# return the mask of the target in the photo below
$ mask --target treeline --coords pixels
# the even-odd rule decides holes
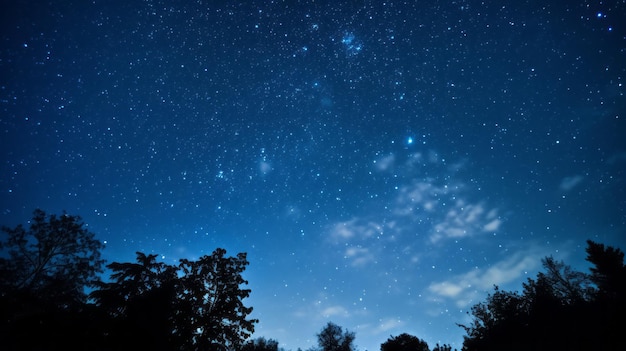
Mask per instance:
[[[156,261],[157,256],[138,252],[135,262],[105,264],[100,252],[104,247],[85,226],[80,217],[65,214],[49,216],[37,209],[28,227],[3,228],[0,241],[0,337],[2,350],[59,350],[63,349],[118,350],[144,349],[167,350],[279,351],[279,341],[262,338],[251,339],[257,320],[248,318],[253,309],[242,302],[251,292],[242,276],[248,263],[245,252],[229,258],[225,250],[219,249],[194,261],[182,259],[176,266]],[[626,313],[626,269],[623,251],[588,240],[586,252],[591,266],[589,273],[579,272],[549,256],[543,260],[544,271],[522,285],[522,292],[504,291],[496,287],[486,300],[471,309],[472,322],[468,325],[458,325],[466,331],[462,351],[514,350],[625,350]],[[318,345],[309,351],[355,351],[355,334],[329,322],[317,335]],[[380,351],[431,351],[426,342],[412,335],[401,334],[381,343]],[[433,351],[452,351],[450,345],[434,345]],[[110,275],[106,281],[101,278],[106,266]]]
[[[626,331],[626,266],[624,266],[624,254],[621,250],[591,241],[587,241],[586,260],[591,263],[590,273],[575,271],[569,266],[551,257],[542,260],[544,272],[540,272],[535,279],[529,279],[523,285],[522,292],[503,291],[495,287],[494,292],[487,297],[486,301],[472,307],[471,312],[473,319],[469,325],[459,325],[466,330],[463,345],[463,350],[471,351],[510,350],[626,350],[626,339],[623,335]]]
[[[306,351],[356,351],[354,343],[355,337],[355,333],[345,330],[342,327],[330,322],[317,334],[317,346]],[[380,346],[381,351],[430,351],[428,344],[424,341],[415,336],[404,333],[394,337],[392,336]],[[278,341],[261,337],[247,342],[243,346],[242,351],[285,351],[279,347]],[[449,345],[441,345],[437,344],[432,351],[453,351]],[[303,351],[299,348],[298,351]]]
[[[87,230],[79,217],[65,214],[48,216],[42,211],[36,210],[28,230],[21,226],[1,229],[6,235],[0,242],[2,253],[0,260],[0,312],[3,317],[0,326],[1,349],[7,350],[236,350],[253,334],[256,320],[247,318],[253,308],[244,306],[243,301],[251,292],[241,287],[247,284],[241,275],[248,263],[244,253],[228,258],[225,250],[219,249],[194,261],[183,259],[177,266],[157,262],[156,255],[147,255],[138,251],[135,263],[111,263],[106,266],[111,272],[107,282],[100,279],[105,265],[99,253],[104,246]]]

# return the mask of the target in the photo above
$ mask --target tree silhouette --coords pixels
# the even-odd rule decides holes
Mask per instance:
[[[247,320],[246,316],[252,312],[252,308],[244,306],[242,300],[250,295],[251,290],[247,289],[241,289],[240,286],[249,283],[240,276],[248,264],[245,253],[240,253],[235,257],[225,257],[226,249],[216,249],[211,256],[205,255],[197,261],[181,260],[179,267],[183,272],[177,292],[179,301],[177,313],[175,317],[176,334],[190,345],[208,348],[215,344],[230,347],[239,347],[254,331],[255,319]]]
[[[0,337],[3,349],[35,350],[44,349],[109,349],[224,350],[240,349],[246,339],[253,333],[256,320],[247,318],[253,309],[244,305],[242,300],[249,296],[251,290],[240,287],[248,282],[241,277],[248,263],[245,252],[228,258],[225,250],[219,249],[195,261],[182,259],[179,265],[168,265],[157,261],[157,255],[147,255],[138,251],[135,264],[114,262],[106,266],[112,271],[109,281],[103,282],[99,278],[104,262],[100,257],[100,250],[103,246],[92,233],[85,229],[80,217],[64,214],[58,217],[36,209],[29,230],[20,225],[15,228],[1,228],[5,235],[0,242]],[[90,294],[86,295],[86,288],[93,288]],[[273,343],[269,342],[264,345],[270,347]]]
[[[64,214],[59,217],[54,215],[46,216],[44,211],[38,209],[34,211],[32,220],[28,231],[21,224],[14,228],[2,227],[2,231],[7,234],[7,239],[0,241],[0,250],[5,251],[9,258],[0,257],[0,286],[3,296],[12,293],[30,294],[53,301],[61,307],[67,307],[86,301],[85,288],[91,286],[99,279],[98,274],[102,272],[104,261],[100,259],[100,251],[104,246],[101,242],[95,239],[95,235],[86,229],[80,217]]]
[[[587,241],[588,246],[586,250],[587,254],[587,260],[595,266],[590,268],[591,274],[591,279],[596,285],[598,289],[597,293],[599,298],[611,299],[618,302],[626,297],[626,267],[624,264],[624,253],[619,249],[611,247],[605,248],[603,244],[596,243],[591,240]]]
[[[471,312],[474,317],[471,326],[462,326],[466,330],[467,336],[465,336],[463,350],[487,350],[504,349],[517,350],[516,346],[518,342],[515,337],[515,333],[523,331],[524,322],[523,318],[524,314],[519,312],[526,310],[526,303],[525,298],[514,292],[503,291],[496,287],[494,293],[489,295],[486,301],[475,305],[471,308]],[[493,344],[495,347],[491,348]]]
[[[93,286],[99,279],[98,274],[102,272],[103,261],[100,257],[103,244],[95,239],[95,235],[86,229],[80,217],[64,214],[58,217],[54,215],[47,216],[45,212],[39,209],[34,211],[28,230],[21,225],[14,228],[2,227],[4,235],[0,243],[0,313],[3,317],[0,323],[0,337],[3,341],[3,347],[25,349],[67,347],[90,336],[92,323],[87,321],[91,316],[91,310],[86,306],[87,296],[85,289]]]
[[[271,339],[266,339],[261,337],[256,339],[247,341],[242,347],[240,351],[279,351],[279,345],[278,341]]]
[[[328,324],[323,328],[319,334],[317,334],[319,350],[322,351],[355,351],[355,347],[352,345],[355,338],[355,333],[347,331],[344,332],[342,327],[328,321]]]
[[[590,269],[591,275],[575,271],[570,267],[549,257],[542,261],[545,272],[539,273],[535,279],[529,279],[523,285],[523,293],[501,291],[496,287],[494,292],[487,297],[486,301],[472,307],[471,312],[473,319],[469,326],[461,325],[468,334],[464,337],[463,350],[522,350],[535,349],[565,350],[582,349],[611,350],[625,348],[626,344],[620,336],[626,328],[624,316],[624,283],[626,276],[622,251],[610,247],[605,249],[603,245],[588,241],[587,258],[594,266]]]
[[[255,319],[246,319],[253,309],[243,305],[243,299],[249,296],[251,290],[239,288],[248,282],[240,276],[248,262],[243,252],[234,257],[225,257],[226,251],[222,249],[216,249],[210,256],[206,255],[196,261],[182,260],[178,266],[167,265],[156,261],[156,255],[147,255],[137,252],[137,263],[113,263],[107,266],[113,271],[111,282],[99,284],[99,289],[92,292],[91,296],[99,307],[106,311],[110,319],[106,332],[109,344],[118,345],[126,340],[144,340],[141,346],[185,350],[208,349],[238,349],[254,330]]]
[[[436,345],[432,351],[452,351],[452,347],[450,345],[446,344],[441,345],[437,344]],[[454,350],[456,351],[456,349]]]
[[[403,333],[395,337],[391,336],[388,340],[381,345],[381,351],[430,351],[427,343],[420,339],[415,336],[405,333]]]
[[[626,343],[623,334],[626,329],[626,265],[624,265],[624,253],[619,249],[611,247],[606,247],[602,244],[587,240],[587,260],[594,265],[590,268],[591,279],[597,288],[593,296],[593,303],[588,314],[591,322],[591,330],[597,335],[602,338],[599,342],[600,346],[605,348],[626,349]]]
[[[102,282],[98,284],[98,289],[93,291],[90,295],[98,308],[105,313],[106,320],[102,327],[102,332],[106,337],[104,342],[108,345],[117,347],[126,343],[131,340],[143,340],[142,347],[155,347],[162,348],[173,347],[174,341],[171,330],[170,316],[173,310],[172,304],[176,297],[173,285],[176,278],[175,268],[156,261],[157,255],[146,255],[137,251],[137,263],[123,263],[113,262],[107,266],[112,272],[109,282]]]

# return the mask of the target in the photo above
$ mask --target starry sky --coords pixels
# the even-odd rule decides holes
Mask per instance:
[[[276,338],[285,349],[308,348],[316,344],[316,335],[329,320],[356,333],[355,343],[360,350],[376,350],[389,336],[407,332],[429,342],[461,346],[463,330],[455,324],[469,322],[468,308],[484,299],[494,284],[506,289],[517,289],[540,269],[540,258],[551,255],[583,270],[586,238],[624,248],[626,240],[626,5],[625,1],[240,1],[77,1],[23,1],[2,2],[0,13],[0,224],[11,226],[27,222],[35,208],[80,215],[106,247],[103,253],[107,261],[134,261],[136,251],[159,254],[163,262],[174,264],[181,258],[195,259],[221,246],[231,254],[247,252],[250,265],[244,274],[253,293],[245,304],[255,307],[251,317],[260,319],[254,337]]]

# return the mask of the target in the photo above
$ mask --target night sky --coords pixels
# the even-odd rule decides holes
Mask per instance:
[[[0,225],[27,223],[36,207],[50,213],[78,214],[107,246],[102,253],[108,261],[134,261],[136,251],[161,254],[162,261],[173,265],[181,258],[195,259],[221,246],[231,255],[247,251],[250,264],[244,274],[253,293],[244,303],[255,308],[251,317],[261,319],[253,336],[277,339],[285,349],[308,348],[316,344],[316,335],[329,320],[355,333],[358,349],[376,350],[389,336],[407,332],[430,343],[449,343],[460,349],[464,330],[455,324],[469,322],[468,308],[483,300],[494,285],[516,290],[541,268],[540,258],[551,255],[585,271],[585,239],[626,249],[626,1],[241,1],[94,1],[4,1],[0,10]]]

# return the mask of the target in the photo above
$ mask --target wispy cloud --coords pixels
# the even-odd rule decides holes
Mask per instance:
[[[432,211],[444,195],[448,194],[450,190],[448,186],[437,186],[434,181],[417,181],[400,187],[395,199],[395,206],[393,210],[393,214],[400,216],[414,215],[423,211]]]
[[[373,332],[377,334],[383,333],[387,333],[388,331],[396,329],[404,326],[406,324],[405,323],[397,318],[383,318],[385,319],[381,319],[379,324],[374,328]]]
[[[384,229],[384,225],[377,223],[372,220],[365,220],[358,218],[354,218],[347,221],[337,223],[331,226],[330,235],[333,240],[345,241],[349,239],[360,239],[369,238],[383,233]]]
[[[374,339],[379,340],[380,336],[387,337],[391,334],[398,334],[405,331],[406,322],[401,320],[396,317],[383,317],[383,318],[360,320],[360,323],[356,326],[357,334],[361,336],[362,339],[365,336],[375,336]]]
[[[447,212],[443,220],[435,224],[430,239],[431,243],[435,243],[445,238],[462,238],[474,235],[481,232],[493,232],[498,230],[502,222],[498,217],[498,213],[497,209],[492,209],[487,211],[483,203],[479,203],[471,204],[459,199],[454,204]]]
[[[428,181],[417,181],[400,187],[395,200],[395,206],[391,212],[398,218],[408,218],[410,223],[423,223],[427,221],[431,226],[429,238],[431,243],[436,243],[446,239],[456,239],[463,238],[486,232],[494,232],[498,231],[503,222],[499,216],[497,208],[489,208],[484,201],[472,203],[465,194],[466,185],[459,182],[452,182],[448,185],[439,185],[433,180]]]
[[[583,181],[584,177],[580,175],[576,175],[574,176],[563,178],[559,186],[560,190],[566,192],[571,190],[578,185]]]
[[[430,151],[423,153],[416,152],[401,160],[399,156],[393,154],[381,155],[375,160],[374,166],[379,172],[392,176],[396,185],[387,197],[384,211],[357,214],[349,219],[330,224],[327,231],[329,243],[336,245],[345,245],[345,249],[340,251],[351,267],[363,267],[386,259],[385,250],[395,243],[400,243],[403,237],[419,238],[422,244],[430,244],[443,245],[452,240],[457,241],[499,231],[504,222],[497,207],[490,206],[487,200],[473,198],[471,183],[467,183],[453,176],[462,167],[465,161],[455,163],[452,170],[438,153]],[[405,252],[400,248],[402,259],[407,259],[414,263],[420,252]],[[428,169],[430,174],[439,174],[439,177],[417,176]]]
[[[483,226],[483,231],[488,232],[493,232],[498,231],[499,228],[503,221],[498,218],[495,218]],[[495,216],[495,212],[493,212],[494,214]]]
[[[393,154],[389,154],[381,157],[375,160],[374,161],[374,167],[379,171],[386,171],[393,167],[395,162],[395,155]]]
[[[346,249],[344,257],[350,260],[353,267],[362,267],[366,265],[371,262],[375,262],[375,255],[371,253],[369,249],[361,247],[350,247]]]
[[[337,301],[333,301],[334,299],[331,295],[326,292],[320,292],[316,299],[305,304],[301,304],[293,313],[293,315],[299,318],[310,319],[320,321],[336,318],[349,318],[360,313],[353,311],[345,305]]]
[[[342,306],[336,305],[334,306],[326,307],[321,311],[321,315],[325,318],[340,317],[349,317],[350,315],[349,311],[345,308]]]
[[[483,268],[477,268],[460,275],[454,276],[449,279],[432,283],[428,286],[427,290],[435,297],[453,300],[457,306],[463,308],[473,303],[478,295],[482,295],[486,291],[490,290],[495,285],[503,285],[517,280],[523,275],[538,268],[543,257],[547,254],[544,250],[535,248],[529,250],[521,251],[513,254],[489,267]]]

